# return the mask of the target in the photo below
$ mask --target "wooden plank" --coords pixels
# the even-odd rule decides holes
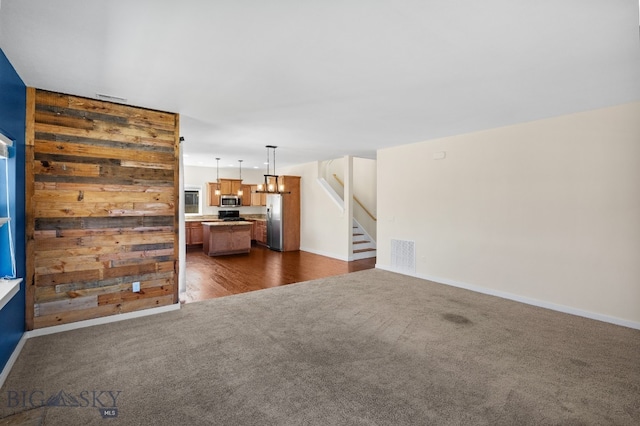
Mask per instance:
[[[62,259],[66,257],[73,258],[90,255],[97,256],[105,255],[111,253],[116,253],[129,250],[133,246],[122,246],[115,245],[111,246],[78,247],[66,248],[62,248],[56,247],[50,250],[38,250],[35,257],[37,264],[42,264],[41,262],[45,259]]]
[[[27,330],[34,330],[34,324],[35,276],[34,260],[35,256],[34,230],[35,218],[33,207],[34,181],[32,177],[34,175],[33,162],[35,151],[34,147],[35,143],[35,116],[36,94],[35,88],[29,87],[26,90],[26,100],[25,159],[26,163],[25,170],[25,194],[26,198],[25,209],[26,262],[25,281],[25,325]]]
[[[90,184],[80,184],[65,182],[36,182],[34,186],[36,190],[54,190],[83,191],[104,193],[113,192],[140,192],[163,193],[175,194],[175,189],[171,186],[155,186],[111,185],[102,183]]]
[[[126,141],[112,140],[115,138],[93,138],[89,136],[79,136],[77,133],[73,135],[39,131],[36,125],[35,141],[52,142],[72,145],[79,144],[125,150],[135,150],[143,152],[155,152],[172,153],[172,147],[165,141],[161,142],[153,140],[140,140]],[[42,127],[49,130],[53,129],[53,125],[47,125],[43,124]]]
[[[173,164],[161,163],[154,163],[142,161],[129,161],[125,160],[121,162],[121,166],[125,167],[144,168],[161,169],[172,170],[174,166]]]
[[[86,176],[99,177],[101,169],[99,165],[92,164],[70,163],[65,162],[61,163],[45,161],[35,161],[33,169],[35,174],[53,175],[62,176]]]
[[[141,179],[146,180],[155,180],[163,182],[174,182],[173,170],[169,169],[138,168],[136,168],[113,166],[102,166],[100,175],[105,178],[115,177],[116,178],[129,178],[139,180]]]
[[[35,103],[38,105],[49,105],[61,107],[65,108],[69,106],[69,95],[53,92],[42,90],[37,90],[35,94]]]
[[[84,218],[70,218],[66,217],[52,218],[38,218],[36,221],[36,230],[49,230],[53,229],[58,230],[74,229],[129,228],[138,228],[158,226],[169,226],[174,224],[173,217],[169,216],[159,217],[130,217],[108,218],[94,218],[90,217]]]
[[[53,230],[48,230],[46,231],[34,231],[34,239],[43,238],[55,238],[59,235],[57,235],[57,231]]]
[[[162,163],[170,163],[172,158],[172,154],[166,152],[158,151],[153,152],[134,149],[115,149],[111,147],[96,146],[92,145],[79,143],[73,144],[36,139],[35,144],[37,153],[60,154],[74,156],[90,157],[114,159],[134,161],[142,161]]]
[[[46,124],[64,127],[69,127],[81,129],[90,130],[94,128],[94,124],[91,120],[81,117],[58,114],[49,111],[43,110],[42,106],[38,105],[36,108],[36,112],[35,117],[36,123]]]
[[[173,299],[173,295],[166,295],[157,297],[141,299],[137,300],[125,301],[117,305],[120,307],[120,312],[123,313],[132,312],[140,310],[170,305],[176,303]],[[111,306],[109,305],[103,305],[106,306]]]
[[[35,275],[35,286],[41,287],[46,286],[54,286],[58,285],[85,281],[92,282],[100,279],[101,277],[100,269],[96,269],[90,270],[68,272],[47,274],[39,274]]]
[[[43,250],[36,253],[35,264],[41,266],[53,265],[61,259],[68,258],[79,259],[93,256],[98,260],[102,262],[115,260],[134,259],[147,259],[170,256],[172,254],[174,245],[172,241],[171,243],[153,244],[145,244],[129,246],[114,246],[86,247],[66,249]]]
[[[36,303],[34,309],[34,314],[36,317],[49,315],[63,312],[86,309],[99,306],[99,296],[95,295],[91,295],[91,296],[72,298],[41,303]]]
[[[137,275],[151,273],[157,271],[157,263],[144,263],[134,265],[122,266],[110,268],[105,269],[104,274],[104,278],[109,278],[127,276]]]
[[[36,190],[34,196],[35,201],[42,202],[57,202],[70,203],[74,202],[95,203],[99,202],[120,203],[173,203],[175,195],[171,192],[98,192],[83,190]]]
[[[105,305],[101,306],[98,306],[87,309],[64,312],[47,315],[43,315],[34,318],[34,327],[35,329],[70,323],[78,321],[93,319],[117,314],[121,312],[121,308],[116,305]]]
[[[154,140],[156,145],[172,146],[174,128],[164,128],[142,124],[132,123],[124,117],[114,115],[74,109],[39,104],[36,107],[36,122],[39,123],[91,130],[99,130],[101,126],[107,125],[117,127],[128,131],[135,130],[137,134],[147,137],[151,136]]]
[[[34,236],[35,239],[57,238],[74,238],[101,235],[122,235],[133,234],[140,235],[152,233],[162,233],[173,232],[173,226],[168,226],[166,227],[148,227],[126,228],[112,228],[90,229],[64,230],[55,230],[35,231]]]
[[[99,217],[138,216],[165,216],[173,212],[173,203],[148,205],[137,203],[78,203],[74,204],[68,203],[36,203],[35,211],[38,216],[42,218],[71,217],[88,217],[86,216]]]
[[[43,274],[50,274],[71,272],[99,270],[104,268],[104,264],[96,259],[89,259],[85,257],[81,257],[76,261],[74,258],[73,262],[68,262],[64,260],[55,259],[56,263],[52,264],[46,261],[43,266],[36,263],[35,270],[36,275]],[[38,262],[42,264],[42,261]]]
[[[158,287],[143,289],[139,292],[125,291],[102,294],[97,296],[98,305],[114,304],[118,304],[123,302],[144,299],[159,297],[168,295],[172,295],[173,290],[171,286],[162,286]]]
[[[94,271],[84,271],[67,273],[43,275],[36,276],[37,292],[48,287],[55,288],[55,293],[62,293],[71,291],[120,285],[128,282],[167,278],[175,279],[173,271],[156,272],[103,279],[99,270]]]
[[[38,251],[66,249],[80,247],[101,247],[109,245],[124,245],[165,243],[174,242],[173,233],[167,232],[159,233],[124,234],[108,235],[94,235],[86,237],[70,238],[58,238],[40,239],[36,241],[36,246]]]
[[[89,296],[97,296],[103,294],[126,291],[132,290],[132,282],[124,283],[101,287],[79,288],[74,288],[67,291],[58,291],[62,286],[53,286],[41,287],[37,289],[36,298],[36,303],[42,303],[57,300],[62,300],[70,298]],[[166,286],[172,286],[174,281],[172,276],[168,277],[144,281],[139,280],[142,291],[143,290],[155,287]]]
[[[164,296],[123,302],[119,304],[110,304],[98,306],[88,309],[64,312],[37,317],[34,322],[35,328],[41,328],[70,323],[85,320],[103,317],[117,314],[170,305],[173,304],[173,295]]]
[[[133,203],[128,204],[112,203],[50,203],[36,202],[34,208],[36,216],[43,218],[54,217],[85,217],[89,216],[93,217],[120,216],[124,215],[131,216],[137,213],[133,209]],[[130,212],[130,214],[122,213],[124,212]]]
[[[107,114],[79,109],[75,109],[66,107],[42,104],[36,104],[36,111],[45,114],[50,114],[58,116],[64,116],[89,120],[90,121],[96,120],[109,122],[118,124],[125,126],[129,124],[128,120],[124,117],[117,116],[112,114]],[[42,123],[42,120],[36,120]]]
[[[171,181],[167,181],[163,182],[146,179],[138,179],[126,177],[116,178],[113,177],[109,178],[102,177],[70,176],[40,175],[36,175],[35,178],[36,182],[70,182],[78,184],[93,184],[102,183],[110,185],[161,185],[169,187],[173,187],[175,183]]]
[[[115,265],[118,262],[126,261],[129,263],[134,260],[144,261],[146,262],[153,259],[158,261],[169,258],[173,255],[173,246],[169,249],[137,251],[132,251],[100,255],[99,258],[102,261],[108,261]]]
[[[166,262],[173,263],[173,258],[170,254],[165,256],[159,256],[152,258],[137,257],[137,258],[126,259],[114,260],[110,261],[110,267],[114,268],[116,267],[146,264],[152,261],[156,262],[158,264]]]
[[[69,108],[75,108],[90,111],[103,112],[110,115],[125,117],[129,123],[135,123],[146,126],[153,127],[163,127],[170,131],[175,126],[173,118],[174,114],[160,111],[134,107],[118,104],[95,100],[70,96],[69,99]]]
[[[102,101],[40,90],[38,90],[37,104],[56,106],[84,111],[106,114],[125,118],[128,123],[134,123],[139,125],[161,127],[170,130],[176,126],[173,117],[173,113],[147,109]]]
[[[91,289],[108,288],[116,286],[130,284],[135,281],[141,282],[165,279],[173,281],[175,280],[175,275],[172,270],[167,272],[156,272],[145,274],[122,277],[118,277],[107,279],[103,279],[92,281],[76,282],[72,282],[65,284],[61,284],[51,287],[39,287],[38,290],[54,288],[56,293],[63,293]]]
[[[66,137],[71,137],[102,141],[115,142],[132,145],[133,144],[159,148],[170,145],[170,140],[163,139],[159,139],[157,134],[150,131],[144,133],[132,130],[125,131],[121,128],[116,126],[111,126],[101,123],[95,126],[95,129],[79,129],[50,124],[35,122],[35,130],[37,134],[46,133]],[[68,143],[74,139],[67,139]]]

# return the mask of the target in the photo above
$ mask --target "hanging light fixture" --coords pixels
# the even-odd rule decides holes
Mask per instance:
[[[243,160],[239,159],[241,160],[238,160],[239,164],[239,176],[241,182],[242,180],[242,164]],[[237,195],[240,197],[244,196],[243,195],[243,191],[241,185],[237,192]]]
[[[264,184],[259,184],[256,193],[269,193],[284,194],[288,194],[291,192],[286,192],[284,184],[279,182],[279,178],[276,174],[275,167],[275,150],[278,146],[267,145],[267,172],[264,176]],[[270,150],[272,150],[273,162],[273,173],[271,173],[270,163]]]
[[[219,162],[220,158],[216,158],[216,170],[217,174],[215,194],[217,196],[219,196],[221,191],[220,190],[219,170]]]

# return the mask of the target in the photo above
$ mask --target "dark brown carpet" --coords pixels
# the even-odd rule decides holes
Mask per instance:
[[[180,311],[29,339],[2,390],[0,417],[6,422],[53,425],[108,424],[187,425],[563,425],[640,425],[640,331],[634,330],[525,305],[379,270],[371,270],[185,305]],[[112,409],[105,414],[118,417],[103,420],[100,409]]]

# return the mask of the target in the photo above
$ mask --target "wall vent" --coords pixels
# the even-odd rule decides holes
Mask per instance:
[[[127,103],[127,99],[125,98],[109,95],[104,94],[96,93],[96,98],[100,100],[116,103],[126,104]]]
[[[392,239],[391,242],[391,267],[395,270],[415,274],[416,265],[415,246],[415,241],[398,240]]]

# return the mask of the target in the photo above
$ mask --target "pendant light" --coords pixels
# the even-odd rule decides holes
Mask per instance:
[[[279,183],[279,178],[276,174],[275,167],[275,150],[278,146],[267,145],[267,172],[264,176],[264,183],[258,185],[257,193],[267,193],[284,194],[288,194],[291,192],[286,192],[284,184]],[[271,173],[270,164],[270,150],[272,150],[273,162],[273,173]]]
[[[218,196],[220,196],[220,189],[219,170],[219,162],[220,158],[216,158],[216,177],[217,175],[216,184],[215,195]]]
[[[239,164],[239,172],[240,184],[242,180],[242,164],[243,160],[238,160]],[[238,196],[241,197],[243,196],[243,191],[241,185],[237,193]]]

